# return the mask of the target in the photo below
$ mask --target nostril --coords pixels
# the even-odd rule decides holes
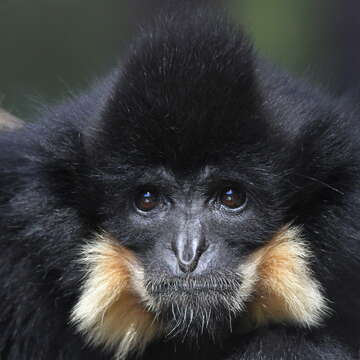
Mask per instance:
[[[206,250],[207,244],[201,224],[199,221],[191,221],[193,222],[186,223],[184,227],[182,227],[177,235],[173,239],[172,244],[172,249],[176,257],[179,268],[182,272],[186,273],[193,272],[197,267],[201,256]]]
[[[191,259],[190,261],[185,261],[181,259],[178,256],[178,264],[181,271],[185,273],[193,272],[196,269],[198,262],[199,257]]]
[[[186,244],[181,244],[184,246],[178,246],[175,252],[180,270],[185,273],[193,272],[196,268],[198,264],[199,259],[202,254],[206,249],[203,241],[194,240]]]
[[[193,256],[189,256],[189,253],[187,257],[177,256],[178,263],[181,271],[185,273],[193,272],[196,268],[201,254],[197,253],[196,252]]]

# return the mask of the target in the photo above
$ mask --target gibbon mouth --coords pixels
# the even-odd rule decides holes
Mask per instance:
[[[149,296],[148,309],[160,318],[164,317],[176,321],[190,313],[197,313],[205,311],[209,321],[218,311],[230,313],[235,317],[243,308],[243,303],[241,300],[242,286],[241,275],[234,273],[213,273],[213,274],[193,276],[176,276],[166,277],[165,275],[156,277],[150,277],[145,280],[145,288]]]
[[[179,295],[183,294],[188,296],[201,294],[202,295],[218,293],[222,295],[231,295],[239,289],[242,283],[241,278],[238,274],[233,273],[229,274],[214,274],[182,277],[180,276],[164,277],[166,276],[156,277],[151,276],[145,283],[145,286],[150,296],[154,296],[159,295],[163,296],[175,294]]]
[[[227,272],[225,273],[214,273],[205,275],[189,276],[154,276],[148,277],[145,281],[145,287],[149,297],[148,310],[155,314],[157,318],[161,323],[166,335],[170,337],[178,335],[190,342],[194,339],[199,339],[199,336],[214,337],[217,329],[231,329],[231,320],[237,317],[244,308],[244,304],[241,300],[241,287],[242,283],[240,274]]]
[[[159,286],[157,289],[152,291],[153,296],[154,295],[158,294],[163,295],[175,293],[183,293],[187,295],[191,295],[195,293],[205,293],[210,292],[208,293],[217,292],[224,293],[233,291],[233,289],[229,287],[222,286],[214,287],[216,286],[199,285],[192,287],[190,287],[186,284],[180,284],[175,287],[168,286],[168,284],[164,284],[163,286]]]

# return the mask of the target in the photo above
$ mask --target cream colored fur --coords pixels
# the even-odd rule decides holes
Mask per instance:
[[[251,255],[248,261],[252,267],[256,264],[257,270],[256,272],[257,276],[253,300],[249,307],[249,312],[258,325],[262,325],[269,322],[289,322],[309,326],[318,325],[328,310],[325,300],[321,292],[321,286],[314,278],[309,265],[311,254],[307,244],[302,240],[299,229],[293,228],[284,228],[266,245]]]
[[[99,235],[90,243],[85,246],[81,255],[81,261],[87,269],[86,276],[81,295],[71,315],[71,320],[90,342],[114,351],[116,359],[124,359],[128,353],[133,351],[141,353],[149,342],[163,334],[152,313],[148,311],[153,300],[149,297],[144,286],[144,271],[133,253],[107,235]],[[246,310],[258,326],[271,322],[289,322],[309,326],[317,325],[327,311],[326,302],[321,293],[321,287],[314,278],[309,266],[311,255],[308,247],[301,237],[299,229],[285,227],[263,247],[251,254],[238,270],[242,280],[235,303],[228,305],[237,312]],[[248,308],[244,309],[247,302]]]
[[[123,359],[130,351],[142,352],[147,344],[157,336],[159,331],[152,314],[145,310],[139,296],[135,290],[132,281],[134,271],[142,272],[141,266],[137,262],[133,254],[107,236],[98,236],[95,240],[84,247],[81,261],[87,268],[87,274],[80,298],[73,310],[71,318],[72,322],[76,324],[79,331],[85,334],[89,341],[93,343],[114,351],[116,359]],[[137,283],[137,287],[142,285]]]

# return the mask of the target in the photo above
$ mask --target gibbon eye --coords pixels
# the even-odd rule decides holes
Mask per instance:
[[[226,187],[228,188],[224,188],[220,195],[220,203],[228,208],[233,209],[240,208],[244,204],[246,200],[246,196],[244,192],[242,192],[230,187]]]
[[[154,209],[159,203],[159,196],[157,192],[152,190],[146,190],[139,192],[135,200],[135,204],[137,208],[143,211],[149,211]]]

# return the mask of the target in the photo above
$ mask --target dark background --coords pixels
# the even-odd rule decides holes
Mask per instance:
[[[134,37],[140,24],[153,16],[166,0],[0,0],[0,106],[24,119],[30,119],[36,116],[36,110],[42,102],[54,102],[89,85],[95,78],[100,76],[116,63],[126,48],[126,44]],[[253,39],[259,51],[277,63],[302,76],[306,76],[334,93],[341,93],[352,88],[357,88],[360,82],[360,0],[213,0],[228,8],[235,20],[243,24]]]

